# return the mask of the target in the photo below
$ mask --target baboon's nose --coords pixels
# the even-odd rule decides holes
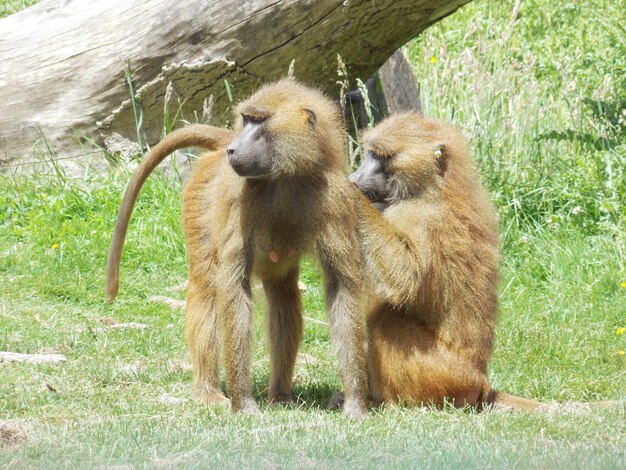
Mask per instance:
[[[228,156],[231,156],[235,153],[235,149],[230,147],[229,146],[226,150]]]

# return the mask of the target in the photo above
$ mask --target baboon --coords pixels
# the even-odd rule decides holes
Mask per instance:
[[[419,112],[391,116],[363,135],[365,157],[359,168],[350,178],[369,200],[377,205],[382,214],[371,205],[363,204],[359,230],[363,245],[364,261],[371,286],[366,315],[368,338],[368,366],[371,399],[376,403],[432,404],[440,406],[447,402],[457,406],[477,406],[497,402],[520,408],[533,409],[540,403],[493,391],[489,386],[486,371],[493,347],[498,308],[497,298],[499,241],[495,211],[479,181],[463,137],[457,129],[439,120],[424,118]]]
[[[189,262],[189,285],[187,299],[185,333],[194,371],[194,390],[200,399],[210,403],[227,401],[220,389],[218,366],[221,338],[231,409],[251,413],[258,409],[252,396],[250,375],[252,322],[251,275],[261,278],[268,303],[270,360],[269,402],[290,402],[293,370],[298,347],[302,336],[302,306],[297,283],[301,256],[307,252],[315,252],[325,275],[326,300],[332,339],[346,395],[344,410],[349,416],[358,417],[364,415],[367,390],[364,325],[359,302],[361,291],[361,259],[357,225],[357,192],[346,177],[342,127],[337,107],[321,93],[287,79],[262,88],[235,108],[234,141],[224,148],[227,131],[220,131],[220,138],[208,138],[202,130],[199,135],[190,135],[183,129],[165,138],[138,168],[125,195],[111,246],[107,271],[107,298],[112,301],[117,291],[117,272],[123,240],[135,197],[148,174],[168,153],[185,145],[203,145],[218,150],[199,158],[183,192],[183,222]]]

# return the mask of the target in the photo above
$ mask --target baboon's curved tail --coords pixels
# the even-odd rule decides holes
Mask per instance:
[[[595,401],[585,402],[575,401],[559,403],[555,402],[541,402],[491,390],[488,395],[486,405],[504,406],[515,410],[540,411],[550,412],[551,411],[577,411],[575,412],[598,410],[617,408],[622,407],[626,409],[626,401],[622,400],[617,400]]]
[[[122,250],[129,222],[136,199],[144,183],[154,169],[169,155],[176,150],[188,147],[198,147],[213,150],[227,146],[232,139],[232,131],[228,129],[199,124],[194,124],[172,132],[157,144],[143,159],[133,174],[124,194],[116,222],[107,260],[105,290],[106,302],[112,302],[117,295],[119,286],[119,268]]]
[[[529,399],[493,390],[491,390],[488,395],[487,402],[488,405],[499,405],[508,407],[519,410],[535,410],[545,405],[544,403]]]

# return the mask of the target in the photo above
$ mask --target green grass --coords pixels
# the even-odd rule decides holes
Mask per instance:
[[[0,18],[10,15],[28,7],[35,4],[41,0],[0,0]]]
[[[424,112],[457,123],[470,136],[486,182],[498,206],[504,223],[505,247],[509,243],[510,223],[524,230],[543,227],[551,221],[590,234],[611,227],[623,231],[626,218],[626,175],[624,171],[626,152],[626,11],[619,2],[554,2],[527,0],[518,12],[511,1],[495,2],[476,1],[429,30],[409,46],[409,54],[421,83]]]
[[[124,170],[103,176],[88,172],[84,181],[37,174],[29,178],[0,176],[0,350],[28,353],[54,352],[66,355],[66,363],[53,365],[0,364],[0,420],[18,424],[27,431],[28,439],[0,450],[0,466],[11,468],[56,467],[98,468],[102,466],[212,468],[306,467],[423,468],[491,467],[516,468],[623,468],[626,464],[626,409],[622,408],[587,413],[563,412],[542,414],[391,409],[376,411],[363,423],[348,422],[340,413],[324,409],[326,401],[339,384],[326,326],[319,271],[311,262],[304,268],[306,328],[302,350],[309,358],[297,365],[295,387],[298,403],[289,408],[267,408],[268,353],[263,330],[263,303],[259,303],[253,375],[255,392],[265,413],[259,417],[235,417],[225,410],[201,405],[191,399],[188,358],[183,339],[183,312],[147,301],[152,295],[185,296],[165,290],[186,278],[186,259],[180,224],[180,183],[159,173],[147,183],[134,213],[122,263],[121,293],[114,305],[103,304],[104,263],[117,209],[129,172]],[[544,401],[626,399],[626,334],[616,334],[626,323],[626,248],[625,115],[626,94],[624,14],[618,2],[523,2],[517,21],[511,22],[513,3],[475,1],[409,44],[410,55],[421,83],[425,112],[456,122],[469,135],[484,179],[500,212],[503,243],[500,325],[489,377],[496,389]],[[109,321],[145,323],[148,328],[119,330],[108,327]],[[1,7],[17,8],[21,2],[2,2]]]

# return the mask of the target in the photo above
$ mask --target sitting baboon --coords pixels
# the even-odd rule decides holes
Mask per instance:
[[[302,333],[302,306],[297,283],[301,256],[307,252],[316,252],[325,274],[326,300],[333,343],[347,396],[343,411],[356,418],[364,413],[367,390],[364,325],[358,300],[361,292],[361,261],[357,224],[357,192],[346,177],[342,127],[336,106],[322,94],[288,79],[262,88],[236,107],[233,141],[225,149],[223,139],[210,137],[213,128],[206,128],[196,136],[188,136],[184,129],[168,136],[139,166],[124,198],[109,256],[106,296],[112,301],[117,291],[117,272],[124,236],[134,201],[142,183],[154,167],[169,153],[184,146],[201,145],[219,149],[202,157],[197,163],[184,189],[183,200],[184,230],[189,262],[189,283],[186,312],[186,338],[193,364],[195,393],[206,402],[226,402],[220,388],[218,361],[222,339],[228,391],[233,411],[256,412],[257,406],[252,396],[250,375],[252,322],[251,276],[256,275],[262,280],[269,307],[269,339],[271,362],[269,402],[290,402],[293,369]]]
[[[456,406],[475,405],[498,402],[524,408],[536,408],[540,403],[491,391],[485,370],[492,352],[498,309],[498,236],[496,214],[486,192],[481,185],[463,137],[457,129],[438,120],[425,118],[417,112],[391,116],[363,135],[365,157],[359,168],[350,178],[368,198],[382,210],[382,215],[371,205],[363,204],[364,215],[359,227],[370,286],[366,317],[368,336],[368,367],[371,397],[374,402],[441,405],[446,401]]]

